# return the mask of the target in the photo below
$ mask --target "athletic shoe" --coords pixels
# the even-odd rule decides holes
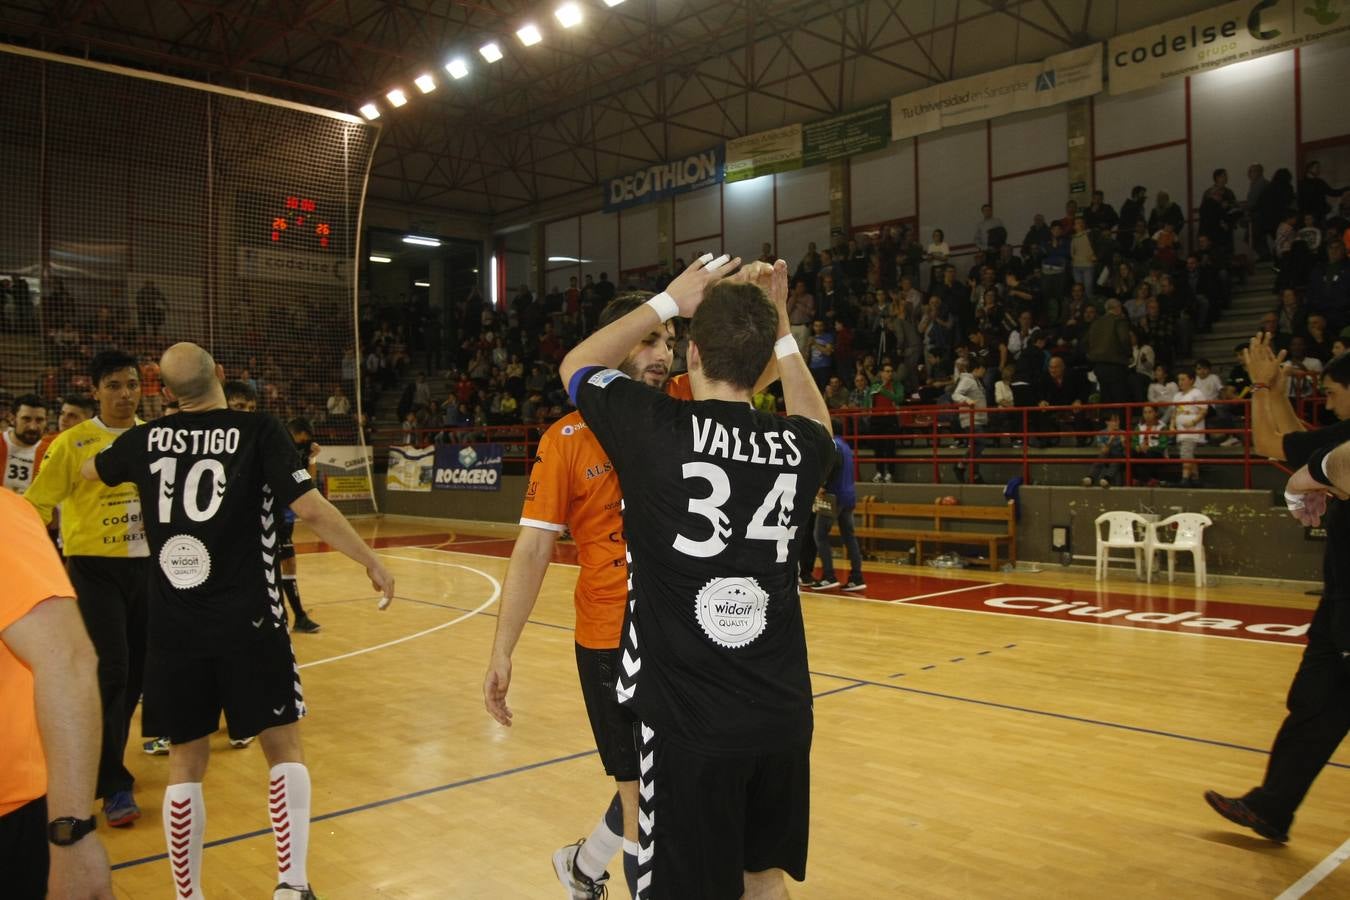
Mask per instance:
[[[1084,476],[1081,481],[1082,486],[1086,487],[1090,487],[1092,484],[1092,479],[1088,476]]]
[[[883,474],[879,471],[873,475],[872,482],[875,483],[881,483],[883,480]]]
[[[131,791],[118,791],[112,793],[104,799],[103,810],[109,826],[117,828],[128,827],[135,821],[141,817],[141,810],[135,801]]]
[[[816,581],[810,585],[811,589],[817,591],[838,588],[841,584],[834,578],[823,578],[820,580]]]
[[[251,736],[243,739],[235,739],[231,738],[229,742],[232,748],[237,749],[244,749],[251,745],[255,741],[255,736]]]
[[[1239,446],[1242,442],[1236,435],[1231,435],[1221,442],[1220,446],[1229,447]]]
[[[273,900],[317,900],[316,894],[307,886],[299,887],[281,883],[274,889]]]
[[[575,859],[585,839],[559,849],[553,855],[552,860],[555,873],[560,882],[569,892],[570,900],[604,900],[607,896],[607,883],[610,877],[608,870],[594,879],[575,869]]]
[[[1278,828],[1258,815],[1240,798],[1229,798],[1211,790],[1204,793],[1204,797],[1210,806],[1223,817],[1236,824],[1251,829],[1261,836],[1279,843],[1286,843],[1289,838],[1287,830]]]
[[[143,750],[147,755],[157,756],[168,755],[170,751],[170,743],[168,738],[161,737],[148,740],[143,743]]]
[[[864,582],[851,580],[845,584],[842,589],[847,592],[853,592],[865,590],[867,586]]]
[[[1100,487],[1105,488],[1111,487],[1111,482],[1106,478],[1100,478],[1099,483]]]
[[[889,472],[885,474],[883,479],[884,483],[892,483],[893,479],[893,475]]]
[[[320,629],[320,625],[314,621],[307,615],[302,614],[296,618],[291,628],[292,632],[297,632],[309,634],[318,633]]]

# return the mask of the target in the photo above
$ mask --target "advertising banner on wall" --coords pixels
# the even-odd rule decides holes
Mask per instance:
[[[799,123],[747,136],[727,142],[726,147],[725,181],[729,183],[756,178],[763,175],[799,169],[802,165],[802,140],[803,126]]]
[[[1338,34],[1350,32],[1350,4],[1333,0],[1239,0],[1110,39],[1108,47],[1107,62],[1110,94],[1119,94],[1150,87],[1170,79],[1186,76],[1289,49]]]
[[[241,246],[237,248],[237,276],[244,279],[314,285],[341,286],[350,284],[351,260],[320,253]]]
[[[688,156],[680,160],[653,165],[634,173],[611,179],[606,183],[604,204],[605,212],[612,212],[676,195],[722,182],[724,169],[724,148],[720,145],[715,148]]]
[[[444,444],[435,448],[435,468],[433,485],[435,489],[499,491],[501,482],[503,451],[502,444]]]
[[[391,491],[430,492],[434,475],[435,447],[418,448],[411,446],[389,448],[386,478],[386,488]]]
[[[330,501],[353,500],[369,500],[372,496],[372,487],[369,474],[373,460],[373,448],[353,445],[322,445],[319,456],[315,461],[317,473],[324,487],[324,494]]]
[[[804,125],[802,129],[802,166],[808,167],[833,159],[846,157],[881,149],[887,146],[891,137],[890,107],[886,102],[845,115]]]
[[[891,99],[891,139],[898,140],[958,125],[985,120],[1013,113],[1049,107],[1098,93],[1102,90],[1101,43],[1051,56],[1039,63],[1023,64],[933,86]]]

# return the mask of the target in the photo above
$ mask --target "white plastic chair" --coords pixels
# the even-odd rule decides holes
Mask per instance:
[[[1105,580],[1111,549],[1129,549],[1134,551],[1136,575],[1151,581],[1152,569],[1151,540],[1148,520],[1138,514],[1126,511],[1112,511],[1101,514],[1095,521],[1096,543],[1096,567],[1095,580]],[[1102,537],[1102,524],[1107,524],[1106,536]]]
[[[1178,513],[1151,525],[1150,531],[1150,547],[1148,554],[1151,563],[1154,552],[1161,551],[1167,554],[1169,583],[1174,580],[1175,555],[1180,552],[1192,553],[1196,587],[1204,586],[1207,578],[1207,570],[1203,537],[1204,529],[1214,523],[1207,515],[1196,513]],[[1162,538],[1163,532],[1173,526],[1177,529],[1171,541]]]

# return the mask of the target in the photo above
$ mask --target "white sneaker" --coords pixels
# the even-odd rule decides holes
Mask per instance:
[[[1090,476],[1084,476],[1081,481],[1082,486],[1087,487],[1092,486],[1092,480]]]
[[[891,473],[886,473],[883,479],[885,483],[892,483],[893,477]]]
[[[843,590],[847,592],[853,592],[865,590],[867,586],[864,582],[851,580],[843,586]]]
[[[1227,447],[1239,446],[1242,442],[1236,435],[1231,435],[1221,442],[1220,446]]]
[[[298,887],[283,883],[274,888],[273,900],[317,900],[316,895],[308,886]]]
[[[554,852],[552,859],[554,871],[561,884],[567,889],[570,900],[603,900],[607,895],[607,883],[610,876],[607,870],[594,880],[575,869],[575,860],[585,838],[562,848]]]
[[[883,479],[883,474],[879,471],[873,475],[872,482],[875,483],[881,483]]]
[[[816,591],[833,589],[840,586],[840,582],[833,578],[823,578],[816,581],[810,585],[811,589]]]

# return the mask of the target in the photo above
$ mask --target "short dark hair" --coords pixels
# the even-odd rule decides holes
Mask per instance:
[[[711,380],[726,383],[744,390],[752,390],[772,355],[778,327],[778,313],[760,288],[754,285],[721,281],[711,288],[692,319],[690,338],[698,347],[705,376]]]
[[[241,380],[232,379],[225,381],[223,388],[227,400],[241,398],[247,401],[256,402],[258,398],[256,390],[249,384]]]
[[[1220,168],[1213,170],[1212,176],[1213,180],[1217,180],[1221,176],[1226,176],[1227,172],[1226,168]]]
[[[1185,375],[1193,381],[1195,380],[1195,372],[1193,368],[1188,366],[1182,366],[1177,368],[1174,374],[1174,377],[1179,377]]]
[[[39,408],[45,409],[46,405],[42,399],[37,395],[32,393],[27,393],[19,396],[13,400],[13,407],[16,411],[20,406],[28,406],[36,409]]]
[[[62,398],[62,404],[74,406],[79,408],[92,415],[94,413],[96,405],[94,399],[90,396],[82,394],[76,394]]]
[[[1350,354],[1343,354],[1334,358],[1324,366],[1322,377],[1324,381],[1329,379],[1344,387],[1350,387]]]
[[[90,362],[88,373],[93,387],[97,388],[103,379],[116,372],[129,368],[137,371],[139,378],[139,363],[137,357],[125,351],[119,350],[106,350],[95,355]]]
[[[308,418],[298,416],[290,419],[286,422],[286,426],[291,433],[304,433],[312,436],[315,433],[312,425]]]
[[[602,328],[614,322],[635,310],[648,301],[654,295],[650,292],[644,291],[626,291],[619,294],[606,305],[599,316],[598,325]]]
[[[1212,368],[1210,361],[1206,358],[1197,358],[1194,362],[1194,366],[1197,367]]]

